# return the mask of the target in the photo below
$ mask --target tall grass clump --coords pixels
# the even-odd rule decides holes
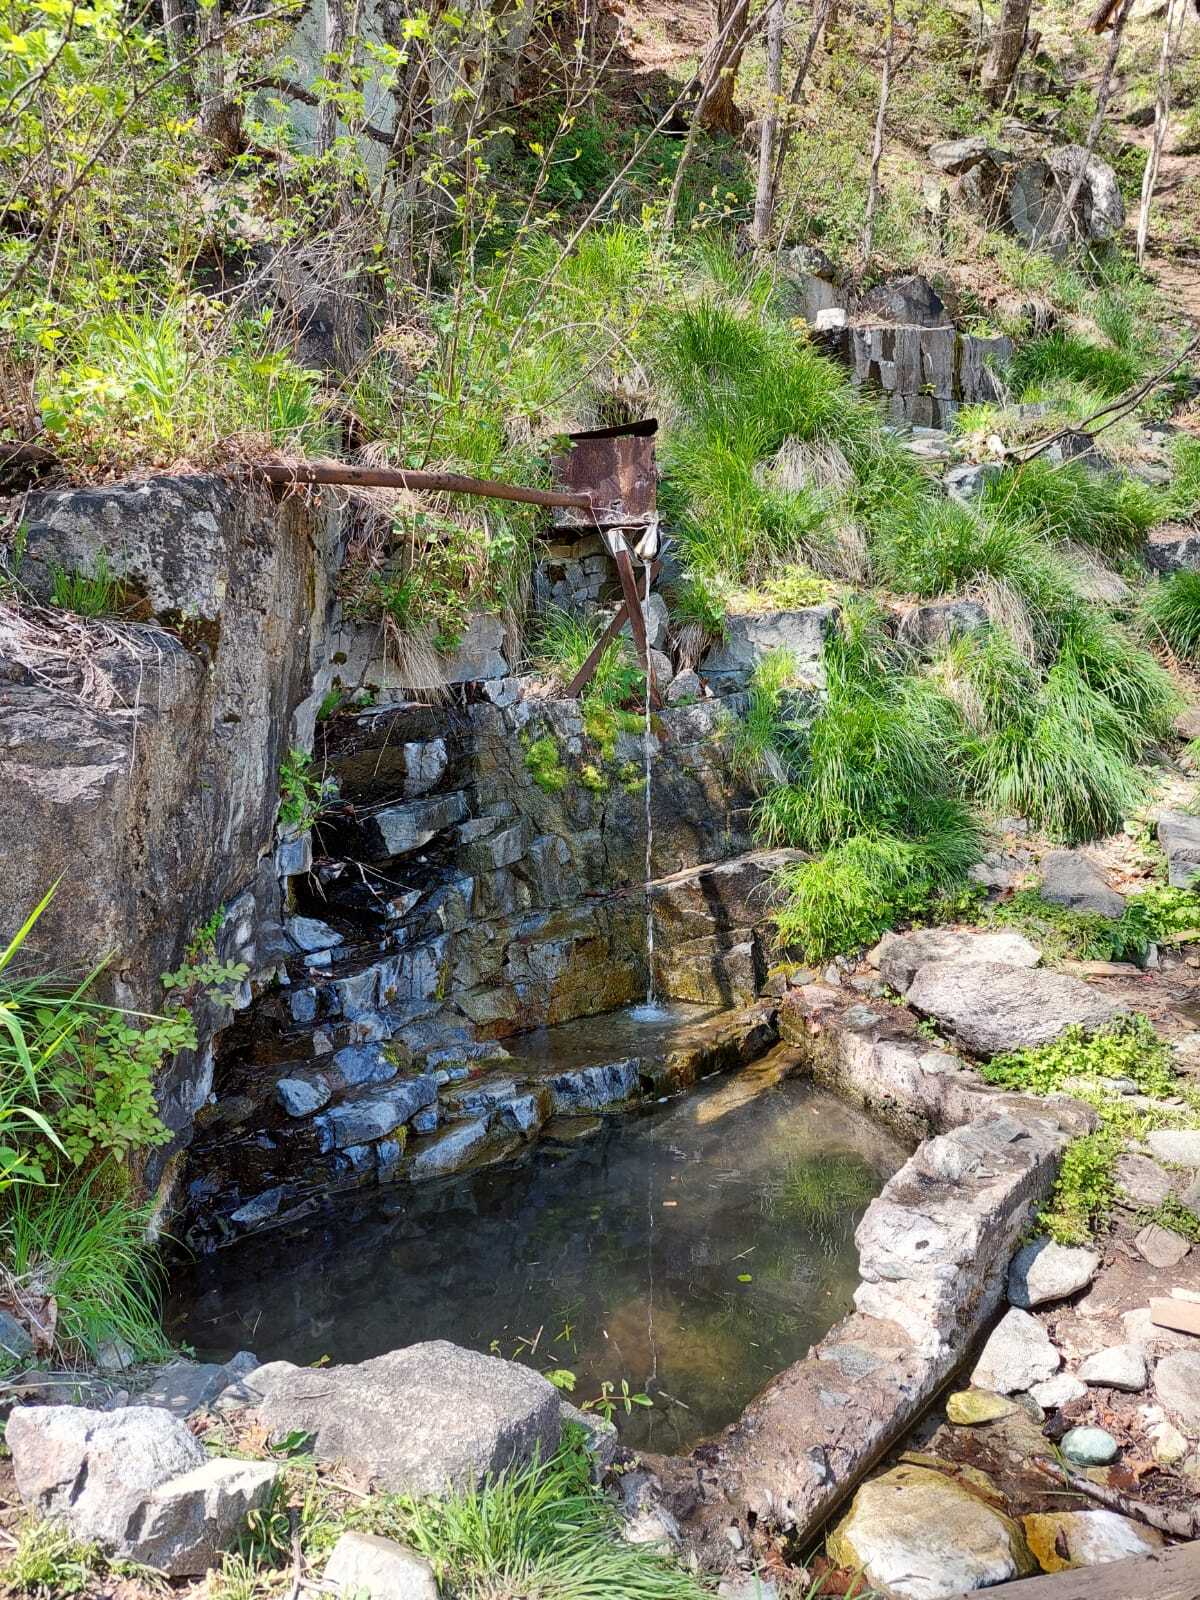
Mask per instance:
[[[591,1483],[591,1462],[579,1439],[571,1436],[549,1460],[513,1468],[470,1489],[456,1491],[443,1498],[418,1501],[405,1497],[375,1498],[350,1518],[355,1525],[402,1541],[431,1563],[442,1593],[464,1596],[536,1595],[541,1600],[701,1600],[710,1590],[697,1578],[652,1546],[629,1544],[621,1536],[615,1505]]]
[[[1200,573],[1180,570],[1157,583],[1145,594],[1142,606],[1144,621],[1151,635],[1163,639],[1175,654],[1190,662],[1200,661]]]
[[[536,664],[565,687],[574,679],[597,644],[604,625],[602,620],[555,607],[548,609],[542,618],[533,648]],[[612,709],[643,697],[645,692],[645,677],[634,657],[630,641],[619,637],[608,645],[601,656],[586,691],[589,700]]]
[[[987,481],[981,497],[981,509],[1011,525],[1021,525],[1046,541],[1089,546],[1108,556],[1121,556],[1137,549],[1162,513],[1160,498],[1152,488],[1123,472],[1091,472],[1080,463],[1053,464],[1039,457]]]
[[[1172,477],[1164,498],[1164,512],[1166,516],[1185,519],[1200,515],[1200,438],[1187,434],[1180,434],[1171,443]]]
[[[1141,363],[1129,349],[1110,344],[1098,344],[1073,333],[1056,330],[1019,347],[1009,369],[1009,379],[1015,391],[1025,400],[1036,398],[1036,392],[1061,380],[1084,384],[1102,399],[1114,398],[1133,386],[1141,375]]]

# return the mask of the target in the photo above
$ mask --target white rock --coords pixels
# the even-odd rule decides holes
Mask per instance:
[[[1061,1366],[1061,1358],[1041,1324],[1026,1311],[1014,1307],[1002,1318],[987,1341],[971,1377],[972,1386],[1006,1394],[1026,1390],[1052,1376]]]
[[[142,1564],[158,1568],[171,1577],[198,1576],[219,1563],[221,1552],[233,1545],[244,1530],[249,1512],[264,1507],[280,1473],[275,1463],[216,1458],[153,1489],[130,1530],[122,1553]]]
[[[1200,1350],[1189,1349],[1169,1353],[1158,1361],[1154,1374],[1154,1390],[1157,1400],[1191,1438],[1200,1435]]]
[[[1039,1546],[1059,1549],[1064,1543],[1070,1565],[1081,1567],[1103,1564],[1129,1557],[1149,1555],[1162,1548],[1164,1543],[1161,1533],[1105,1508],[1031,1515],[1024,1519],[1025,1528],[1035,1549]]]
[[[1164,1465],[1174,1465],[1184,1459],[1188,1452],[1188,1442],[1182,1433],[1169,1422],[1163,1421],[1152,1427],[1149,1433],[1152,1443],[1155,1459]]]
[[[1147,1371],[1144,1351],[1137,1345],[1128,1343],[1102,1349],[1086,1359],[1079,1369],[1078,1376],[1086,1384],[1111,1388],[1137,1393],[1147,1385]]]
[[[438,1592],[432,1569],[428,1563],[412,1551],[397,1542],[376,1535],[348,1532],[340,1536],[325,1567],[323,1581],[326,1586],[337,1586],[342,1595],[359,1597],[363,1600],[438,1600]]]
[[[68,1406],[15,1407],[8,1420],[5,1437],[12,1454],[17,1486],[23,1500],[42,1515],[61,1517],[80,1540],[98,1542],[111,1551],[128,1552],[128,1535],[149,1495],[159,1486],[204,1464],[205,1450],[180,1419],[163,1409],[139,1406],[108,1412]]]
[[[1200,1130],[1178,1130],[1158,1129],[1147,1133],[1146,1142],[1155,1158],[1166,1163],[1200,1169]]]
[[[1008,1298],[1013,1305],[1027,1309],[1066,1298],[1078,1292],[1091,1282],[1099,1268],[1100,1256],[1093,1250],[1063,1246],[1048,1238],[1041,1238],[1022,1248],[1013,1259],[1008,1276]]]
[[[1061,1373],[1054,1377],[1032,1386],[1029,1392],[1041,1407],[1047,1411],[1060,1408],[1086,1395],[1088,1386],[1073,1374]]]

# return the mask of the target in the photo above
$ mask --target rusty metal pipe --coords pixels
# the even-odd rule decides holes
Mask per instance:
[[[554,508],[573,508],[594,512],[592,497],[588,494],[535,489],[451,473],[408,469],[363,467],[337,463],[289,465],[270,463],[253,467],[252,474],[283,487],[303,485],[336,485],[370,488],[404,488],[477,496]]]

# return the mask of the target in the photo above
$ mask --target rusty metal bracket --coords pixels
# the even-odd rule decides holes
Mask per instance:
[[[603,536],[616,563],[635,646],[635,650],[646,674],[647,687],[652,707],[661,710],[661,701],[653,677],[641,600],[639,596],[630,553],[621,530],[609,530]]]
[[[623,601],[576,675],[564,692],[567,698],[577,699],[594,676],[604,652],[618,635],[628,619],[628,607]],[[661,562],[655,561],[651,569],[651,582],[657,580],[661,567]]]

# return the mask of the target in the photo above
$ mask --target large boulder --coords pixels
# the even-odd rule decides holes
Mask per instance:
[[[1009,1271],[1008,1296],[1013,1305],[1028,1309],[1067,1298],[1086,1287],[1099,1271],[1100,1258],[1097,1252],[1089,1249],[1063,1246],[1044,1236],[1023,1247],[1014,1258]]]
[[[281,1468],[270,1462],[215,1458],[154,1488],[146,1498],[128,1532],[123,1552],[141,1564],[159,1569],[172,1577],[196,1576],[219,1564],[221,1553],[232,1546],[245,1530],[249,1514],[267,1504]]]
[[[1158,1402],[1190,1437],[1200,1436],[1200,1350],[1187,1349],[1168,1353],[1159,1359],[1154,1372],[1154,1394]]]
[[[981,932],[943,928],[929,928],[900,934],[887,933],[867,958],[878,968],[882,979],[899,993],[907,993],[921,967],[934,962],[987,962],[1009,967],[1028,969],[1037,966],[1041,958],[1039,950],[1021,934],[1008,930]]]
[[[1040,893],[1043,899],[1077,912],[1091,914],[1114,920],[1121,918],[1125,904],[1124,897],[1109,886],[1094,863],[1084,852],[1075,849],[1050,852],[1041,862],[1042,878]]]
[[[1058,972],[1026,970],[989,962],[950,961],[935,961],[921,967],[906,995],[911,1006],[952,1030],[959,1043],[976,1054],[985,1055],[1051,1042],[1073,1025],[1096,1030],[1124,1013],[1122,1008],[1079,979]]]
[[[388,1490],[424,1496],[471,1485],[515,1463],[527,1462],[537,1453],[545,1460],[557,1446],[561,1429],[560,1393],[537,1372],[439,1340],[401,1348],[359,1364],[313,1370],[278,1361],[261,1367],[221,1397],[221,1406],[251,1405],[273,1438],[300,1431],[311,1435],[311,1447],[317,1459],[353,1461]]]
[[[1014,231],[1030,245],[1037,246],[1048,241],[1075,175],[1082,169],[1083,177],[1066,237],[1099,243],[1113,237],[1124,226],[1125,212],[1114,169],[1094,155],[1089,156],[1082,147],[1070,145],[1049,151],[1044,157],[1019,166],[1009,177],[1006,201],[1007,221]]]
[[[870,1584],[904,1600],[939,1600],[1027,1575],[1037,1569],[1018,1525],[988,1502],[975,1487],[925,1466],[905,1463],[866,1483],[856,1494],[850,1510],[829,1539],[829,1554],[839,1565],[861,1572]]]

